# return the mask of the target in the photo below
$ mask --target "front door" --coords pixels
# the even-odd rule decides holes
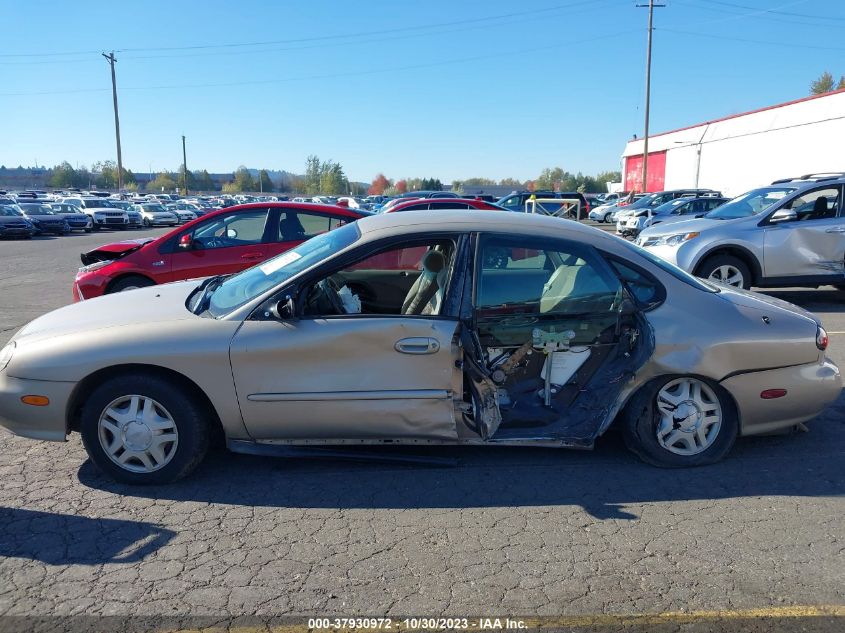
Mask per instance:
[[[455,399],[461,397],[462,376],[456,364],[460,357],[456,339],[458,316],[444,313],[456,248],[452,240],[437,240],[425,245],[416,243],[384,250],[304,282],[297,295],[299,318],[294,320],[247,320],[232,341],[230,355],[239,402],[246,426],[253,438],[263,440],[456,440]],[[398,272],[399,264],[409,268]]]
[[[268,248],[265,237],[269,213],[268,209],[249,209],[216,215],[203,222],[197,224],[186,234],[191,236],[190,248],[183,249],[177,246],[169,256],[171,261],[171,281],[235,273],[259,263],[268,257]]]
[[[772,223],[764,227],[764,273],[766,277],[829,277],[832,282],[842,283],[845,264],[845,220],[842,216],[841,188],[837,186],[825,186],[806,192],[782,207],[796,212],[797,219]]]

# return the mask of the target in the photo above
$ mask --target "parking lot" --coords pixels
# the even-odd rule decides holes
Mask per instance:
[[[35,442],[0,433],[0,615],[258,615],[265,614],[480,615],[537,614],[590,618],[606,614],[722,612],[725,618],[801,613],[800,609],[841,607],[845,600],[845,522],[845,396],[803,433],[740,440],[727,460],[714,466],[682,471],[659,470],[640,463],[612,432],[591,453],[542,449],[429,449],[424,453],[456,458],[457,466],[400,465],[383,462],[285,460],[216,453],[189,479],[164,487],[132,488],[105,480],[87,460],[77,435],[65,444]],[[71,302],[71,284],[81,252],[108,241],[164,233],[159,230],[0,242],[0,347],[28,320]],[[770,292],[819,314],[831,336],[830,357],[845,367],[845,293],[828,288]]]

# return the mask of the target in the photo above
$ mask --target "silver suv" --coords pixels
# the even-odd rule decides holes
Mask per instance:
[[[742,288],[833,285],[845,290],[845,218],[843,214],[843,189],[845,185],[845,173],[807,175],[775,181],[771,185],[752,190],[724,204],[698,219],[651,227],[642,231],[636,241],[638,245],[687,271],[704,278]]]

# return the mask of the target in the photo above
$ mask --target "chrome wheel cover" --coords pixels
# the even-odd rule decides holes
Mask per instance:
[[[119,397],[106,406],[100,416],[98,423],[98,435],[101,446],[108,457],[122,469],[137,473],[149,473],[161,469],[171,461],[175,454],[178,446],[178,430],[172,416],[161,404],[149,397],[134,394]]]
[[[720,401],[711,387],[702,381],[694,378],[686,377],[673,380],[663,386],[657,394],[656,405],[659,416],[656,432],[657,441],[663,448],[677,455],[690,456],[702,453],[714,443],[720,431],[723,413]]]
[[[742,288],[743,286],[744,278],[741,272],[735,267],[731,265],[721,265],[713,270],[708,277],[708,280],[727,285]]]

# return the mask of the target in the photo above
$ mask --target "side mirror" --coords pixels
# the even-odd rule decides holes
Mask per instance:
[[[285,298],[271,306],[269,310],[270,314],[277,319],[290,321],[297,320],[296,313],[295,303],[291,295],[286,295]]]
[[[777,223],[789,221],[796,221],[798,218],[797,212],[791,209],[779,209],[768,219],[772,223]]]
[[[190,250],[194,247],[193,240],[193,236],[190,234],[186,234],[181,236],[178,242],[178,248],[185,250]]]

